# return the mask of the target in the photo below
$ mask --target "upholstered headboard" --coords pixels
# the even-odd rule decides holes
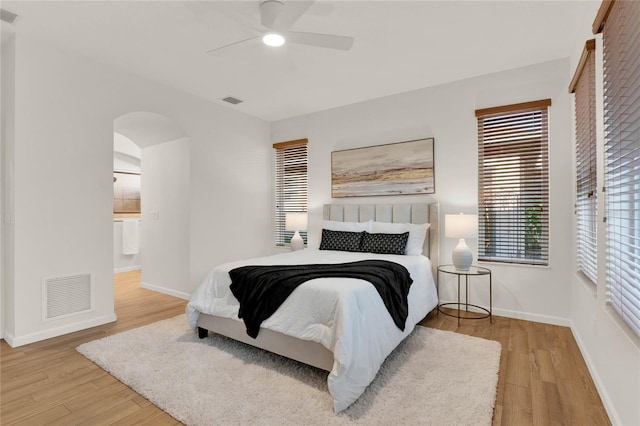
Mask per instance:
[[[415,224],[430,223],[423,249],[424,254],[430,258],[434,269],[439,265],[439,203],[425,204],[336,204],[324,205],[323,212],[323,219],[347,222],[364,222],[371,220],[380,222],[403,223],[411,223]]]

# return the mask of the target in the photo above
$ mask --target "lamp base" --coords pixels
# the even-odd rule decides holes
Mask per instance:
[[[290,242],[290,247],[291,251],[295,251],[300,250],[304,248],[304,242],[298,231],[295,231],[295,233]]]
[[[456,270],[465,271],[469,271],[470,268],[473,261],[473,254],[469,247],[466,244],[465,239],[461,238],[458,244],[454,249],[452,253],[452,260]]]

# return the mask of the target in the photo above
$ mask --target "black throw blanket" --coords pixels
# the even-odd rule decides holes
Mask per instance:
[[[234,269],[229,272],[232,282],[230,288],[240,305],[238,316],[244,321],[248,335],[254,338],[258,336],[261,323],[272,315],[298,286],[307,281],[318,278],[338,277],[363,279],[371,283],[380,295],[394,322],[400,330],[404,331],[406,319],[408,315],[408,293],[413,280],[405,267],[396,263],[382,260],[366,260],[354,262],[337,264],[323,264],[256,266],[245,266]]]

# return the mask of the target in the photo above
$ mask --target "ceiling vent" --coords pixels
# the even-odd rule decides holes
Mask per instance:
[[[1,20],[10,24],[13,24],[16,18],[17,18],[17,14],[15,14],[4,9],[0,9],[0,20]]]
[[[243,102],[242,100],[229,96],[227,97],[221,99],[221,100],[232,104],[235,105]]]

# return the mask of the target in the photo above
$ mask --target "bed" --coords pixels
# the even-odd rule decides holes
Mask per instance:
[[[410,227],[416,224],[429,224],[421,249],[423,255],[416,254],[415,247],[411,254],[400,255],[309,249],[223,264],[214,268],[194,293],[187,307],[187,318],[192,328],[197,329],[201,339],[211,331],[231,338],[328,371],[328,386],[333,400],[334,412],[340,412],[356,401],[374,378],[381,364],[393,350],[438,303],[434,278],[438,262],[438,226],[439,208],[437,203],[428,204],[324,205],[323,210],[323,227],[332,224],[344,225],[345,229],[366,227],[372,233]],[[239,303],[229,289],[231,282],[229,271],[248,265],[271,265],[324,264],[358,262],[365,260],[384,260],[402,265],[408,270],[413,281],[408,293],[408,312],[404,330],[400,330],[389,314],[379,295],[370,283],[359,279],[341,278],[324,278],[307,281],[292,292],[274,314],[263,322],[255,339],[249,336],[242,320],[238,319]]]

